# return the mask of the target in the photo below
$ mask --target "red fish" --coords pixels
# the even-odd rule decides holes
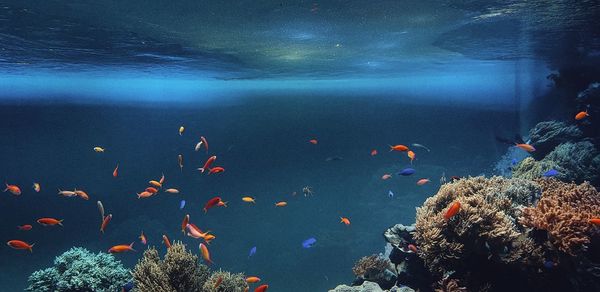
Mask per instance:
[[[409,250],[415,253],[417,253],[417,247],[415,245],[411,244],[409,244],[408,247]]]
[[[11,240],[7,242],[7,244],[8,246],[14,249],[23,250],[29,250],[31,253],[32,251],[32,246],[33,248],[34,244],[29,244],[23,241],[19,240]]]
[[[130,245],[116,245],[112,247],[108,250],[108,253],[119,253],[129,251],[135,251],[133,248],[133,243],[134,245],[133,241]]]
[[[311,139],[310,141],[309,139],[309,143],[314,144],[312,145],[317,145],[318,144],[318,140],[316,139]]]
[[[114,170],[112,175],[116,178],[118,176],[118,172],[119,164],[117,164],[115,169]]]
[[[405,152],[403,151],[407,151],[410,149],[407,146],[400,144],[396,145],[393,145],[395,146],[390,145],[390,152],[393,151],[400,151]]]
[[[27,224],[25,225],[17,226],[18,229],[24,231],[28,231],[32,229],[32,225]]]
[[[218,166],[215,167],[214,167],[209,170],[209,174],[218,173],[220,173],[226,170],[222,167]]]
[[[63,226],[62,223],[63,220],[59,220],[52,218],[41,218],[37,220],[38,223],[44,226],[52,226],[56,225]]]
[[[220,197],[215,197],[211,199],[206,203],[204,208],[203,209],[206,214],[208,210],[209,209],[215,206],[220,204],[222,201]]]
[[[534,152],[536,150],[532,145],[524,143],[520,143],[522,144],[515,144],[515,146],[525,151],[530,152]]]
[[[199,170],[200,170],[202,174],[203,172],[204,174],[205,170],[210,170],[210,167],[212,164],[217,158],[216,156],[210,156],[212,157],[208,158],[203,167],[198,169]]]
[[[183,220],[181,226],[181,230],[183,234],[185,234],[186,228],[188,224],[190,219],[190,215],[188,214],[187,213]]]
[[[425,185],[425,184],[430,182],[430,180],[426,178],[421,178],[423,179],[419,179],[417,182],[417,186],[418,185],[420,186]]]
[[[5,182],[6,187],[4,191],[4,192],[8,192],[7,191],[14,195],[21,195],[21,189],[16,185],[10,185],[6,183]]]
[[[581,120],[589,116],[588,111],[587,113],[587,109],[586,111],[582,111],[576,114],[575,117],[576,120]]]
[[[108,214],[110,215],[105,216],[101,225],[100,231],[102,232],[100,233],[104,233],[104,231],[106,227],[111,220],[112,218],[112,214]]]
[[[138,199],[142,198],[146,198],[150,197],[155,194],[150,192],[145,191],[141,193],[137,193]]]
[[[378,154],[378,151],[375,149],[373,149],[370,154],[372,156],[374,156]]]
[[[156,188],[152,187],[148,187],[144,190],[147,192],[154,194],[158,192],[158,190]]]
[[[206,149],[206,153],[208,154],[209,148],[208,143],[204,136],[201,136],[200,138],[204,145]]]
[[[267,291],[267,290],[269,286],[265,284],[261,285],[256,288],[255,288],[254,292],[263,292]]]
[[[600,218],[593,218],[589,220],[589,223],[595,225],[599,225],[600,227]]]
[[[163,242],[166,245],[167,249],[171,247],[171,243],[169,239],[166,235],[164,235],[162,236]]]
[[[459,212],[461,206],[460,202],[457,201],[452,204],[444,215],[444,219],[447,220],[448,220],[454,216]]]
[[[212,264],[213,263],[210,257],[210,254],[208,249],[205,244],[200,243],[199,246],[203,259],[208,263]]]

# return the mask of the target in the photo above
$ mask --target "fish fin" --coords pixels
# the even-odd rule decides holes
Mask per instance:
[[[204,168],[198,168],[198,170],[202,173],[204,173],[205,169],[204,171]]]
[[[223,206],[225,207],[229,207],[227,205],[228,202],[223,202]]]
[[[62,227],[64,225],[62,223],[64,219],[60,219],[62,220],[59,220],[57,224]]]
[[[136,251],[137,250],[133,249],[133,246],[135,242],[132,242],[129,246],[129,247],[132,251]]]
[[[32,253],[33,252],[32,249],[35,244],[34,242],[33,244],[29,245],[28,250]]]

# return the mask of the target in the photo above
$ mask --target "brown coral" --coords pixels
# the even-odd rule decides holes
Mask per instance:
[[[225,271],[220,270],[213,273],[203,285],[203,292],[242,292],[249,288],[248,284],[246,283],[244,274],[240,273],[235,274]],[[219,285],[217,284],[221,278]]]
[[[368,280],[371,279],[378,279],[383,278],[384,273],[386,269],[390,266],[390,261],[387,259],[374,254],[374,255],[367,256],[363,257],[356,262],[353,268],[353,272],[357,277],[361,277]]]
[[[524,225],[538,229],[547,231],[550,242],[558,249],[569,254],[574,255],[585,251],[590,241],[591,232],[596,228],[589,223],[589,219],[600,217],[600,195],[596,189],[587,182],[579,185],[571,183],[564,183],[554,179],[540,179],[538,182],[542,189],[542,197],[536,206],[525,208],[519,221]]]

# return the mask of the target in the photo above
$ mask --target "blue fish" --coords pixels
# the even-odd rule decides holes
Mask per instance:
[[[394,193],[390,190],[389,190],[388,195],[391,199],[392,198],[394,197]]]
[[[415,173],[416,172],[415,169],[411,168],[406,168],[396,174],[404,176],[409,176]]]
[[[257,250],[256,246],[255,246],[251,248],[249,253],[248,258],[250,258],[252,256],[256,253],[256,248]]]
[[[134,287],[134,283],[135,282],[131,281],[122,286],[122,292],[127,292],[131,291]]]
[[[180,210],[184,208],[186,203],[186,201],[185,200],[181,200],[180,205]]]
[[[543,174],[544,177],[553,177],[559,174],[559,172],[558,171],[554,169],[551,169],[549,170],[544,173]]]
[[[518,160],[515,158],[513,158],[511,162],[511,165],[514,166],[518,163]]]
[[[317,240],[313,237],[307,239],[302,242],[302,247],[307,249],[313,247]]]

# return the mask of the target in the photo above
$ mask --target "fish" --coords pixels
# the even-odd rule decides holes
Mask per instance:
[[[74,192],[75,194],[85,200],[89,200],[89,196],[85,191],[81,190],[79,190],[75,189]]]
[[[378,153],[379,152],[375,149],[373,149],[370,153],[371,156],[376,156]]]
[[[518,162],[519,161],[515,158],[514,157],[511,161],[511,166],[515,166]]]
[[[327,157],[325,160],[326,162],[339,161],[343,160],[343,158],[339,156],[334,156],[330,157]]]
[[[137,192],[138,199],[142,198],[146,198],[150,197],[154,195],[154,193],[149,192],[145,191],[144,192],[138,193]]]
[[[118,162],[112,174],[114,178],[115,176],[115,179],[118,175],[118,171],[119,165]]]
[[[591,220],[590,218],[588,222],[591,224],[595,225],[600,226],[600,218],[592,218]]]
[[[408,244],[408,246],[407,246],[410,251],[414,253],[418,253],[416,252],[418,251],[416,246],[412,244]]]
[[[31,225],[27,224],[25,225],[17,226],[18,229],[22,231],[28,231],[32,229],[34,227]]]
[[[197,169],[201,171],[202,174],[203,172],[204,174],[205,170],[210,170],[210,167],[212,164],[217,158],[216,156],[211,156],[211,157],[207,159],[207,160],[202,168],[199,168]]]
[[[179,206],[180,210],[184,208],[186,204],[186,201],[185,200],[181,200],[180,203],[180,208]]]
[[[210,169],[208,174],[219,173],[224,172],[225,170],[224,168],[219,166],[216,166]]]
[[[340,223],[343,223],[348,226],[349,225],[351,224],[349,219],[345,217],[340,217],[341,220]]]
[[[204,232],[195,225],[193,223],[189,223],[186,225],[186,229],[188,230],[187,236],[195,238],[195,239],[202,238],[206,237],[209,233],[209,231],[205,232]]]
[[[199,151],[201,148],[203,144],[203,141],[201,141],[197,143],[194,148],[195,151]]]
[[[208,155],[209,147],[208,143],[205,137],[203,136],[200,137],[201,141],[202,142],[203,142],[204,147],[205,145],[206,152]]]
[[[143,232],[144,231],[142,231],[139,237],[140,241],[143,245],[146,245],[147,243],[147,239]]]
[[[105,152],[105,149],[101,147],[97,146],[93,148],[94,151],[98,153],[102,153]]]
[[[157,188],[162,188],[162,184],[159,182],[154,180],[150,180],[149,183],[152,187]]]
[[[220,200],[217,204],[217,206],[222,207],[227,207],[227,202],[221,201]]]
[[[6,183],[5,182],[6,187],[4,191],[4,192],[8,192],[7,191],[16,196],[21,195],[21,190],[17,185],[13,185]]]
[[[103,233],[104,233],[106,227],[111,220],[112,218],[112,214],[110,214],[105,217],[104,218],[102,222],[100,230],[102,234]]]
[[[413,160],[415,159],[416,155],[412,150],[408,150],[407,153],[407,155],[409,158],[412,165]]]
[[[202,210],[206,213],[207,213],[208,209],[209,209],[217,205],[222,201],[220,197],[214,197],[208,201],[207,202]]]
[[[116,245],[112,247],[108,250],[108,253],[119,253],[129,251],[135,251],[137,250],[133,249],[134,242],[130,243],[132,244],[126,245],[127,244],[120,245]]]
[[[183,158],[182,154],[179,154],[178,157],[178,164],[180,168],[181,173],[182,172],[183,166]]]
[[[532,145],[524,143],[518,143],[520,144],[515,143],[515,147],[517,147],[527,152],[532,152],[536,151],[535,147],[532,146]]]
[[[283,201],[282,201],[275,203],[275,206],[279,207],[283,207],[287,206],[287,202]]]
[[[208,248],[202,243],[200,243],[199,246],[199,248],[201,252],[203,258],[206,263],[212,264],[213,262],[210,257],[210,254]]]
[[[256,246],[255,246],[251,248],[249,252],[248,258],[249,258],[256,254],[257,248]]]
[[[185,130],[185,127],[184,126],[180,126],[179,130],[178,131],[180,136],[182,136]]]
[[[267,291],[267,290],[269,286],[265,284],[263,285],[261,285],[256,288],[255,288],[254,292],[263,292]]]
[[[221,276],[220,275],[216,282],[213,288],[213,289],[217,289],[219,287],[223,280],[223,277]]]
[[[178,194],[181,192],[177,189],[171,188],[167,189],[164,192],[172,194]]]
[[[255,205],[256,201],[255,203],[255,198],[247,196],[243,197],[242,196],[242,201],[250,203],[254,203]]]
[[[316,238],[312,237],[307,239],[302,242],[302,247],[308,249],[308,248],[312,248],[316,243],[317,242]]]
[[[415,169],[411,168],[406,168],[397,173],[398,175],[405,176],[409,176],[415,173],[416,172]]]
[[[33,188],[35,192],[39,193],[41,191],[41,187],[39,183],[35,182],[34,184],[33,182]]]
[[[382,180],[386,180],[392,177],[392,175],[390,174],[384,174],[381,178]]]
[[[164,184],[165,179],[164,172],[161,176],[160,180],[159,181],[159,182],[161,185]]]
[[[19,240],[11,240],[7,242],[7,244],[8,246],[14,249],[21,250],[29,250],[31,253],[32,251],[32,246],[33,248],[34,244],[29,244],[23,241]]]
[[[185,235],[186,228],[188,224],[190,219],[190,215],[189,214],[185,214],[187,215],[183,218],[181,226],[181,230],[184,235]]]
[[[395,146],[390,145],[390,152],[393,151],[400,151],[402,152],[407,151],[410,149],[407,146],[400,144],[396,145],[393,145]]]
[[[453,203],[452,203],[447,211],[444,215],[444,219],[447,221],[458,213],[460,210],[461,205],[460,202],[456,201]]]
[[[57,225],[62,226],[64,225],[62,224],[63,220],[58,220],[54,218],[41,218],[37,220],[37,223],[41,224],[43,226],[53,226]]]
[[[166,235],[162,235],[163,242],[167,248],[167,249],[171,247],[171,243],[169,239]]]
[[[103,220],[105,215],[105,213],[103,205],[101,201],[97,201],[97,207],[99,211],[101,216],[101,220]]]
[[[431,181],[427,178],[422,178],[418,180],[416,184],[420,186],[424,185],[430,182]]]
[[[158,190],[156,188],[152,187],[147,187],[145,190],[145,192],[148,192],[154,194],[158,192]]]
[[[254,276],[250,276],[245,279],[245,281],[248,283],[256,283],[261,281],[262,280],[258,277]]]
[[[316,139],[311,139],[310,141],[309,139],[309,143],[314,144],[312,145],[317,145],[318,144],[318,140]]]
[[[73,197],[78,195],[73,191],[65,191],[58,189],[58,194],[66,197]]]
[[[582,120],[587,117],[589,117],[588,111],[586,110],[587,111],[582,111],[576,114],[575,116],[575,120]]]
[[[391,191],[393,190],[389,190],[388,192],[388,196],[391,198],[393,198],[395,196],[393,192]]]
[[[553,169],[551,169],[547,171],[542,174],[543,177],[553,177],[560,174],[557,170]]]
[[[414,144],[411,144],[411,146],[420,148],[424,149],[428,152],[430,152],[430,149],[427,147],[421,144],[416,143],[412,143]]]

